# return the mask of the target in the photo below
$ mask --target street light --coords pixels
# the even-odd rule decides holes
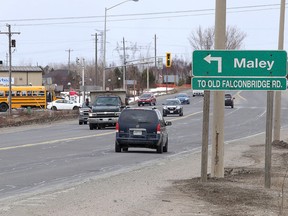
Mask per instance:
[[[126,0],[124,1],[119,3],[115,5],[108,8],[105,8],[105,12],[104,29],[104,48],[103,65],[103,82],[102,87],[104,91],[105,89],[105,75],[106,59],[106,33],[107,29],[106,31],[107,15],[107,11],[122,4],[127,2],[130,1],[138,2],[138,0]]]

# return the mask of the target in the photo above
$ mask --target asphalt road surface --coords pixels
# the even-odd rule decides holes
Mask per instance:
[[[131,148],[128,152],[115,153],[114,149],[115,135],[115,129],[111,128],[100,130],[89,130],[89,125],[79,125],[78,120],[66,121],[50,124],[26,126],[11,128],[1,129],[0,134],[0,199],[22,195],[28,193],[34,193],[39,190],[47,190],[73,183],[86,181],[84,180],[88,178],[113,172],[121,172],[129,170],[138,165],[157,162],[159,159],[189,153],[197,148],[201,148],[202,134],[203,97],[192,97],[192,91],[186,91],[191,97],[191,105],[184,105],[184,117],[172,116],[165,117],[166,120],[172,121],[172,126],[168,127],[169,139],[169,146],[168,153],[157,154],[156,150]],[[265,131],[266,123],[266,92],[243,92],[230,92],[235,98],[235,104],[233,109],[229,107],[225,107],[225,122],[224,126],[225,142],[251,136]],[[283,91],[282,98],[282,119],[281,123],[282,127],[288,127],[288,93]],[[157,106],[160,110],[163,102],[167,98],[175,97],[173,95],[165,95],[157,98]],[[210,127],[212,124],[212,118],[213,92],[211,95],[211,109]]]

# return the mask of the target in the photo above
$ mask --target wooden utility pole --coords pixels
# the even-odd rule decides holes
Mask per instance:
[[[11,52],[12,44],[12,38],[11,40],[12,34],[20,34],[20,32],[11,32],[11,25],[7,24],[6,26],[8,27],[8,32],[0,32],[0,34],[4,34],[8,35],[9,52],[9,94],[8,102],[9,106],[8,113],[10,116],[12,112],[11,108],[12,104],[12,50]],[[15,45],[14,46],[15,48]]]
[[[224,91],[215,91],[214,94],[213,118],[212,146],[211,173],[211,177],[224,177]],[[225,44],[226,22],[226,0],[216,0],[215,24],[215,49],[221,50],[225,50]]]
[[[281,91],[276,91],[275,94],[275,101],[274,120],[274,136],[273,140],[276,141],[280,141],[281,120]],[[285,0],[281,0],[280,15],[279,29],[278,46],[278,50],[283,50],[284,46],[284,32],[285,14]]]
[[[68,52],[68,74],[70,74],[70,64],[71,60],[70,62],[71,56],[71,52],[74,50],[69,49],[64,51]]]
[[[98,79],[98,44],[97,46],[98,40],[98,34],[96,33],[91,35],[95,37],[95,78],[94,85],[98,86],[97,85]]]
[[[202,182],[206,182],[207,181],[208,159],[208,150],[209,132],[209,122],[210,104],[210,91],[205,90],[204,93],[203,112],[203,116],[202,135],[202,147],[201,166],[201,180]]]

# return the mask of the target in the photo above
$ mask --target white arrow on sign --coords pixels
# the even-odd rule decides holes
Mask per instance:
[[[218,73],[221,73],[222,71],[222,57],[211,57],[211,54],[210,54],[203,59],[208,62],[210,65],[211,61],[218,61]]]

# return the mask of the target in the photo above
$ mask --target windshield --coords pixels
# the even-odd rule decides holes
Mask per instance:
[[[98,97],[93,104],[93,106],[119,106],[121,105],[120,102],[119,98],[115,97]]]
[[[151,94],[144,94],[139,97],[141,98],[150,98],[151,96]]]
[[[181,103],[177,100],[167,100],[166,103],[166,105],[178,105]]]
[[[185,94],[178,94],[177,98],[178,97],[187,97],[187,95]]]
[[[232,98],[232,96],[230,95],[225,95],[225,98],[228,99]]]

